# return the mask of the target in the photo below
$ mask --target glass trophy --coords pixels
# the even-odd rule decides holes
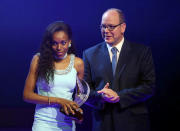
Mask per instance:
[[[88,83],[84,80],[80,80],[77,76],[76,83],[76,91],[74,101],[75,102],[80,106],[83,105],[88,98],[89,97],[90,89]]]
[[[90,90],[88,83],[84,80],[80,80],[77,76],[76,81],[76,90],[74,98],[74,102],[76,102],[79,106],[79,107],[83,105],[85,103],[89,96]],[[72,118],[76,121],[80,123],[82,122],[83,118],[83,113],[78,112],[80,111],[75,111],[75,114],[70,117]]]
[[[88,98],[90,93],[90,89],[88,83],[84,80],[80,80],[77,75],[76,80],[76,85],[74,97],[73,101],[77,103],[79,106],[79,107],[83,105],[86,101]],[[82,114],[79,110],[81,108],[79,108],[76,110],[74,110],[75,114],[69,114],[69,118],[70,117],[74,120],[79,123],[81,123],[83,119],[83,112]],[[60,111],[64,113],[64,111],[62,110]]]

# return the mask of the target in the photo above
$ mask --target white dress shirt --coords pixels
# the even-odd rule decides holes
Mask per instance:
[[[123,38],[115,47],[116,47],[118,51],[117,52],[117,62],[118,62],[120,51],[121,53],[121,49],[124,42],[124,36]],[[107,44],[106,43],[108,50],[109,54],[111,62],[112,62],[112,55],[113,55],[111,51],[111,50],[113,47],[111,45]]]

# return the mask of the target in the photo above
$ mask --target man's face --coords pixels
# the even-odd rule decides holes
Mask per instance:
[[[122,39],[123,37],[124,31],[125,33],[126,24],[124,23],[121,24],[119,18],[119,16],[117,12],[113,10],[111,10],[106,12],[105,12],[102,17],[101,26],[101,30],[102,36],[105,42],[110,45],[113,46],[117,45]]]

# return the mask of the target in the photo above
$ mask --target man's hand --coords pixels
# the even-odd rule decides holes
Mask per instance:
[[[97,93],[102,94],[102,97],[104,101],[111,103],[115,103],[119,101],[120,99],[120,98],[116,92],[111,89],[109,89],[109,83],[107,83],[102,90],[97,91]]]

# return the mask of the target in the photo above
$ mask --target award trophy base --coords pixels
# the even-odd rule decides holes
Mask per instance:
[[[70,117],[73,121],[74,119],[77,123],[81,123],[83,120],[83,113],[79,112],[78,110],[74,110],[75,114],[70,113],[70,114],[66,116]],[[60,110],[63,114],[65,114],[66,115],[62,107]]]

